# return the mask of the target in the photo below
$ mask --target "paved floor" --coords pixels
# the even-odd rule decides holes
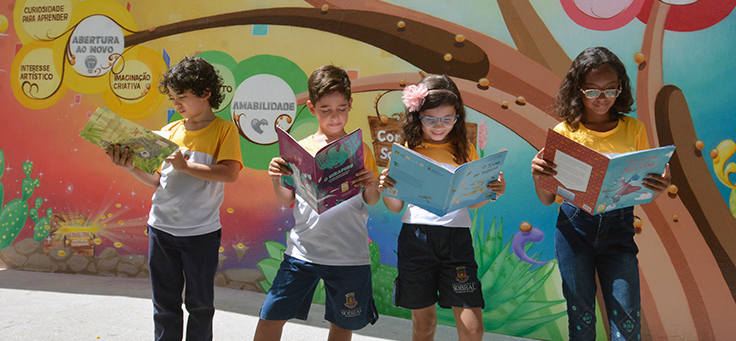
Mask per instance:
[[[150,299],[150,286],[148,280],[111,277],[20,271],[4,269],[0,261],[0,340],[74,340],[151,340],[153,335],[152,306]],[[216,287],[216,313],[214,321],[214,340],[251,340],[258,320],[258,313],[265,296],[258,293]],[[282,340],[327,340],[329,325],[323,318],[325,307],[313,304],[308,321],[291,321],[286,324]],[[378,322],[354,333],[353,340],[411,340],[411,321],[382,315]],[[455,328],[439,325],[435,340],[453,340],[457,338]],[[526,339],[486,333],[484,340],[521,341]]]

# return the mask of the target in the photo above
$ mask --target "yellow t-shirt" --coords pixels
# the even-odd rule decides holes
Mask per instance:
[[[583,124],[579,124],[579,129],[573,132],[571,126],[566,122],[560,122],[553,130],[575,141],[601,153],[621,153],[649,149],[649,145],[645,127],[642,122],[635,118],[627,116],[624,116],[618,123],[617,127],[605,132],[599,132],[588,129]]]
[[[454,160],[452,144],[450,142],[446,143],[438,144],[424,143],[413,150],[436,161],[447,165],[451,165],[453,169],[458,167],[463,164],[459,164]],[[469,146],[469,158],[468,162],[476,160],[480,158],[474,145],[468,141]]]
[[[195,236],[213,232],[221,228],[219,210],[224,198],[224,182],[205,181],[175,170],[170,163],[164,162],[160,170],[161,174],[160,183],[152,199],[152,205],[149,216],[148,224],[158,229],[176,236]],[[208,165],[213,165],[225,160],[233,160],[239,162],[242,170],[242,159],[240,145],[240,136],[234,123],[218,117],[206,127],[192,132],[185,129],[185,120],[179,120],[166,126],[161,130],[171,132],[170,140],[178,144],[184,157],[190,162]]]
[[[408,203],[402,219],[402,223],[419,224],[452,227],[470,227],[471,223],[469,212],[467,208],[463,208],[450,212],[443,216],[438,216],[419,207]],[[425,143],[413,150],[432,159],[453,170],[461,165],[454,161],[452,143],[437,144]],[[474,145],[468,140],[469,154],[469,158],[468,162],[476,160],[480,158]]]
[[[293,212],[295,224],[288,236],[285,253],[292,257],[308,262],[322,265],[337,266],[347,266],[370,265],[369,244],[369,238],[366,226],[369,215],[361,193],[320,214],[313,210],[306,201],[296,194]],[[377,178],[378,175],[377,164],[368,144],[362,143],[364,159],[364,168],[370,169]],[[313,155],[322,147],[315,144],[313,135],[298,142]]]

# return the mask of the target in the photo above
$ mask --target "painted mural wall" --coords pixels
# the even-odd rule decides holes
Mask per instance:
[[[156,87],[159,74],[186,55],[199,55],[215,65],[224,79],[226,99],[215,114],[238,124],[245,167],[236,183],[227,185],[221,213],[223,228],[218,285],[261,292],[268,289],[282,256],[286,234],[293,223],[290,207],[283,207],[274,197],[266,170],[269,159],[277,155],[276,124],[300,139],[316,131],[316,119],[305,109],[307,76],[318,66],[331,63],[347,69],[353,82],[354,104],[346,130],[361,128],[380,165],[385,167],[403,109],[399,91],[427,74],[450,74],[458,85],[468,108],[471,135],[481,155],[508,149],[504,170],[508,187],[502,199],[472,212],[474,244],[485,296],[484,325],[491,332],[550,340],[567,339],[567,319],[552,245],[558,205],[547,207],[538,202],[529,170],[531,158],[543,147],[547,130],[558,122],[548,109],[571,60],[587,46],[607,46],[623,60],[636,89],[636,116],[645,123],[652,146],[677,145],[671,164],[674,186],[654,202],[636,208],[643,309],[642,339],[727,340],[736,334],[736,190],[732,157],[736,151],[736,62],[736,0],[506,0],[452,1],[430,0],[293,0],[203,1],[23,0],[2,2],[0,16],[0,258],[8,267],[27,270],[127,277],[148,277],[146,223],[152,191],[113,165],[102,150],[78,136],[94,109],[102,106],[153,131],[181,117]],[[368,209],[375,299],[381,314],[410,318],[410,313],[391,304],[400,216],[391,213],[380,203]],[[452,313],[440,310],[440,322],[452,325]],[[605,339],[603,318],[598,318],[599,339]]]

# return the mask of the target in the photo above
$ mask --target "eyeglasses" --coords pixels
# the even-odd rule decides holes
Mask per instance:
[[[446,116],[441,118],[437,118],[430,116],[419,116],[423,125],[426,127],[431,127],[435,126],[438,122],[442,122],[443,126],[453,126],[459,117],[459,115],[454,115],[452,116]]]
[[[584,89],[580,88],[580,91],[584,94],[586,98],[591,99],[598,98],[602,92],[606,97],[611,98],[617,98],[623,90],[619,89],[608,89],[604,90],[594,89],[582,90]]]

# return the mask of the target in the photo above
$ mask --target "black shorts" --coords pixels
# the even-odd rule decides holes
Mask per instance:
[[[395,281],[393,301],[396,306],[411,309],[422,309],[437,303],[443,308],[459,307],[464,308],[484,308],[483,292],[477,275],[478,267],[474,257],[473,245],[469,228],[457,228],[428,225],[403,224],[398,241],[398,276]]]

